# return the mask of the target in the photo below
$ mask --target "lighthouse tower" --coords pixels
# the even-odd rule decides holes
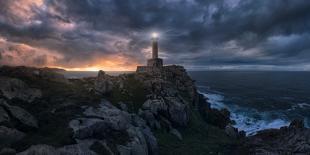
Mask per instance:
[[[159,58],[158,57],[158,35],[157,33],[153,33],[152,36],[152,59],[148,59],[147,64],[147,66],[152,67],[162,67],[163,65],[163,60]]]
[[[152,36],[152,58],[147,60],[147,66],[137,66],[137,70],[136,71],[141,73],[142,72],[147,72],[151,73],[153,72],[160,71],[164,68],[163,65],[163,59],[159,58],[158,57],[158,50],[159,52],[158,45],[158,35],[157,33],[153,33]]]

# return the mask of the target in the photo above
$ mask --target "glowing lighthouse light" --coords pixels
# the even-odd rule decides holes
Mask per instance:
[[[154,32],[152,34],[152,38],[158,38],[158,33]]]

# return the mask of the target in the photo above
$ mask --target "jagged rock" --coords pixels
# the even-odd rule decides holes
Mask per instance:
[[[15,129],[8,128],[4,126],[0,126],[0,148],[4,146],[7,146],[13,143],[17,142],[22,139],[25,135],[24,133]]]
[[[176,129],[172,128],[170,131],[171,134],[175,136],[180,140],[183,140],[182,134]]]
[[[159,113],[157,112],[163,111],[167,111],[167,107],[168,108],[166,104],[163,99],[154,99],[152,100],[150,99],[148,100],[143,104],[142,109],[144,110],[148,110],[152,112],[152,113],[156,115]]]
[[[304,121],[302,120],[294,120],[290,123],[289,128],[302,129],[304,128]]]
[[[98,75],[96,79],[94,89],[98,92],[104,94],[109,92],[112,91],[113,87],[114,86],[110,76],[108,75],[106,75],[104,71],[100,70],[98,73]]]
[[[10,113],[12,117],[16,119],[22,124],[28,127],[37,128],[38,128],[38,123],[35,117],[25,110],[24,109],[17,106],[12,106],[8,105],[5,101],[2,100],[0,103],[0,108],[1,106],[4,107]]]
[[[290,125],[289,127],[283,127],[280,129],[270,129],[259,131],[256,135],[248,137],[245,143],[245,147],[250,149],[250,153],[254,154],[263,152],[263,153],[286,154],[306,154],[310,152],[310,129],[304,128],[303,127],[303,121],[299,120],[300,121],[294,120]]]
[[[42,95],[41,91],[39,89],[29,88],[27,84],[22,81],[18,79],[5,77],[0,77],[0,91],[1,91],[3,96],[9,99],[17,98],[27,102],[31,102],[35,100],[36,98],[40,98]]]
[[[208,107],[205,107],[204,111],[201,112],[203,117],[204,118],[206,122],[219,127],[222,129],[226,129],[225,128],[229,123],[231,123],[230,116],[230,112],[226,109],[219,110],[215,109],[212,109]]]
[[[104,101],[97,107],[92,107],[86,108],[84,112],[85,118],[80,118],[72,120],[69,125],[74,131],[74,136],[75,138],[84,140],[89,139],[96,139],[100,140],[103,139],[117,141],[116,139],[120,138],[118,141],[122,141],[122,143],[126,143],[126,145],[121,144],[117,147],[120,154],[127,154],[129,150],[129,154],[148,154],[148,152],[153,152],[153,154],[157,154],[157,142],[151,131],[146,124],[145,121],[134,114],[130,114],[115,107],[108,102]]]
[[[4,108],[0,106],[0,124],[2,124],[8,122],[9,122],[10,119],[8,114]]]
[[[9,148],[2,148],[4,149],[0,150],[0,155],[16,155],[16,150]]]
[[[169,108],[168,109],[171,121],[174,123],[179,126],[187,126],[187,125],[189,121],[189,109],[188,104],[185,104],[181,102],[178,98],[172,97],[166,97],[167,103]]]

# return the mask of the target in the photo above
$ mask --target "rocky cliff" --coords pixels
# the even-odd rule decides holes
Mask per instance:
[[[62,75],[60,70],[44,68],[10,67],[0,67],[0,155],[5,154],[37,155],[45,154],[78,155],[98,154],[145,155],[168,154],[238,154],[261,153],[275,153],[281,151],[293,153],[302,153],[309,152],[309,130],[304,128],[301,123],[295,122],[289,127],[278,130],[264,131],[253,137],[245,137],[245,133],[233,127],[229,111],[212,109],[203,96],[198,93],[194,82],[188,75],[185,69],[180,66],[165,66],[164,68],[150,72],[125,74],[117,76],[111,76],[100,71],[97,77],[93,77],[78,79],[67,79]],[[271,143],[263,143],[268,140]]]

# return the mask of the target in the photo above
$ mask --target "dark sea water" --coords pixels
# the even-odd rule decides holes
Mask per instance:
[[[244,130],[250,135],[259,130],[271,128],[278,128],[282,126],[288,125],[291,120],[298,118],[304,119],[307,127],[310,127],[310,72],[284,72],[240,71],[193,71],[188,73],[195,80],[199,91],[207,97],[209,102],[213,108],[228,108],[231,112],[231,118],[236,122],[235,126],[242,130]],[[66,72],[65,76],[69,78],[79,78],[83,77],[96,76],[98,72]],[[106,72],[107,74],[114,75],[131,72]]]
[[[232,113],[231,117],[236,123],[235,127],[244,130],[249,134],[254,134],[256,131],[269,128],[278,128],[285,125],[288,125],[291,120],[298,118],[304,118],[306,126],[310,126],[310,72],[284,72],[240,71],[208,71],[202,72],[198,71],[196,72],[188,72],[195,81],[199,91],[207,97],[212,107],[220,109],[223,108],[228,108]]]

